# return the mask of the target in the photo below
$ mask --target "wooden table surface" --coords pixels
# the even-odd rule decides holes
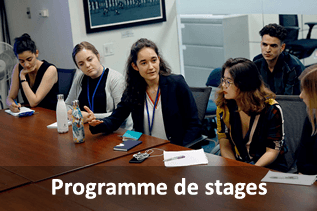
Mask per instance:
[[[0,167],[0,192],[16,187],[18,187],[26,184],[31,183],[31,181],[27,179],[13,173],[8,171],[9,170],[4,169]]]
[[[55,121],[54,115],[46,110],[36,109],[39,113],[27,118],[15,118],[0,111],[0,151],[0,160],[1,164],[0,173],[1,179],[12,182],[11,189],[7,186],[2,189],[0,184],[0,210],[155,210],[275,210],[317,210],[317,183],[311,186],[305,186],[271,183],[266,183],[267,194],[259,195],[260,191],[257,187],[255,196],[247,194],[245,186],[239,193],[237,183],[243,183],[247,184],[254,183],[258,188],[268,169],[247,164],[213,155],[208,155],[208,165],[168,168],[164,166],[163,156],[154,156],[163,154],[163,150],[172,151],[189,150],[187,148],[171,144],[166,141],[142,135],[141,141],[147,142],[128,152],[116,152],[111,148],[121,140],[116,133],[108,136],[90,134],[86,125],[85,129],[87,138],[84,144],[73,144],[70,132],[66,134],[58,134],[56,129],[46,129],[47,125]],[[163,183],[167,185],[166,195],[159,195],[156,191],[153,195],[144,193],[133,195],[130,188],[129,196],[124,193],[119,196],[118,189],[118,183],[144,183],[156,185]],[[104,183],[109,185],[101,188],[102,195],[99,195],[97,186],[92,191],[96,193],[95,199],[87,199],[85,190],[82,195],[75,195],[72,186],[80,182],[85,188],[88,183]],[[152,156],[140,164],[130,164],[129,161],[134,153],[145,150],[150,148],[155,148]],[[57,191],[57,195],[52,195],[52,179],[58,179],[64,183],[64,187]],[[175,185],[183,181],[186,183],[185,195],[177,195],[174,189]],[[187,186],[197,184],[197,195],[190,195]],[[117,186],[115,196],[110,194],[109,183]],[[207,195],[206,184],[212,185],[213,194]],[[72,183],[67,196],[65,193],[65,183]],[[232,195],[225,195],[224,192],[229,193],[232,185]],[[243,199],[236,199],[244,193]],[[223,183],[216,188],[216,183]],[[77,185],[76,191],[81,190]],[[125,131],[118,131],[122,134]]]
[[[241,190],[246,196],[242,199],[237,199],[235,196],[236,184],[241,183],[249,184],[253,183],[259,186],[261,180],[268,171],[268,169],[247,164],[217,156],[209,156],[209,165],[169,168],[165,167],[162,161],[162,157],[157,157],[149,158],[141,164],[128,164],[131,155],[126,156],[73,172],[62,175],[54,178],[63,181],[64,187],[57,191],[57,195],[45,195],[45,202],[49,196],[52,200],[59,198],[68,200],[78,206],[82,206],[92,210],[229,210],[300,210],[304,211],[309,210],[316,210],[317,206],[317,184],[310,186],[289,185],[285,184],[266,183],[267,194],[263,195],[258,195],[259,189],[256,190],[257,195],[248,195],[245,189]],[[72,186],[79,182],[85,186],[90,183],[103,183],[107,184],[112,183],[116,184],[118,189],[118,183],[132,183],[136,185],[139,183],[152,183],[156,186],[160,183],[165,183],[167,187],[167,195],[151,194],[145,195],[145,193],[132,195],[130,188],[129,196],[124,193],[120,196],[117,189],[116,195],[109,195],[107,191],[108,186],[102,187],[102,195],[98,195],[98,189],[96,185],[95,190],[96,196],[93,200],[85,197],[86,191],[81,195],[75,195],[71,186],[69,190],[69,196],[65,194],[65,183],[72,183]],[[47,193],[52,193],[52,180],[48,179],[37,183],[21,187],[5,193],[5,197],[6,201],[1,200],[2,196],[0,194],[0,204],[4,207],[8,206],[7,200],[15,198],[19,199],[18,204],[24,204],[32,197],[21,197],[24,193],[21,189],[27,188],[31,195],[36,194],[39,188],[47,191]],[[183,177],[185,180],[186,188],[190,183],[194,183],[198,185],[197,195],[191,195],[186,191],[185,195],[176,195],[174,189],[175,185],[182,182]],[[207,190],[205,186],[208,182],[214,184],[218,182],[223,184],[218,189],[223,195],[217,194],[217,187],[213,186],[214,193],[211,195],[206,195]],[[156,147],[161,149],[170,151],[179,150],[186,150],[186,148],[170,144],[166,144]],[[230,187],[227,183],[231,183],[234,189],[233,195],[224,195],[224,189]],[[38,200],[38,207],[42,207],[41,196]],[[160,154],[159,150],[155,150],[155,154]],[[13,208],[19,208],[19,205]]]
[[[47,129],[47,125],[56,122],[55,111],[39,108],[35,108],[36,114],[28,117],[15,117],[4,112],[4,110],[0,110],[0,165],[1,167],[26,178],[34,182],[61,174],[67,172],[93,165],[129,154],[137,152],[141,150],[151,148],[162,144],[169,143],[169,141],[155,138],[143,134],[140,139],[143,143],[132,149],[127,152],[117,151],[112,150],[114,146],[122,142],[120,136],[126,131],[121,129],[112,134],[106,136],[102,134],[92,135],[89,130],[89,124],[84,124],[86,140],[83,144],[75,144],[72,139],[71,127],[69,127],[69,132],[64,134],[59,134],[56,129]]]

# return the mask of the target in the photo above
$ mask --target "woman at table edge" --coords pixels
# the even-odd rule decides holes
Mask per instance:
[[[20,87],[22,92],[22,96],[25,104],[28,104],[32,107],[38,106],[50,109],[55,111],[56,107],[58,90],[58,75],[57,70],[55,66],[43,60],[42,61],[38,60],[39,52],[36,47],[35,43],[27,33],[26,33],[21,36],[16,38],[13,49],[15,54],[20,62],[15,65],[12,75],[12,79],[9,94],[7,98],[6,102],[12,112],[19,112],[21,105],[20,103],[16,103],[16,100]]]
[[[167,63],[161,56],[155,43],[145,38],[142,38],[133,44],[126,65],[126,80],[127,86],[120,102],[110,117],[97,121],[94,115],[86,106],[85,108],[90,114],[90,129],[93,134],[102,132],[107,134],[113,132],[131,112],[135,130],[150,135],[160,138],[169,140],[173,143],[179,145],[185,145],[193,141],[200,136],[201,130],[201,124],[198,118],[198,113],[194,98],[182,75],[173,75]]]
[[[300,76],[301,84],[301,92],[300,97],[307,106],[307,111],[308,115],[304,123],[301,140],[300,142],[298,156],[297,166],[299,174],[316,175],[317,173],[317,135],[316,120],[317,98],[317,65],[315,64],[305,69]]]

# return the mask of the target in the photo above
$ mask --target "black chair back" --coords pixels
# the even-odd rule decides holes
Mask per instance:
[[[211,89],[213,88],[209,87],[190,87],[190,89],[192,92],[193,96],[195,100],[198,111],[198,116],[200,121],[203,122],[203,121],[205,117],[206,110],[210,95]]]
[[[300,140],[301,138],[304,121],[307,115],[306,110],[306,106],[304,102],[300,99],[298,95],[277,95],[276,100],[280,105],[282,109],[284,121],[284,127],[285,137],[284,135],[286,146],[287,144],[288,151],[285,156],[290,172],[296,172],[297,168],[296,167],[296,152],[299,146]]]
[[[297,14],[291,15],[286,15],[283,14],[279,15],[279,21],[280,25],[284,26],[288,33],[287,37],[284,41],[286,45],[285,50],[287,52],[295,56],[299,59],[303,59],[309,57],[314,51],[317,47],[317,39],[310,39],[311,35],[312,29],[314,25],[309,25],[310,28],[308,33],[306,39],[298,39],[299,29],[298,17]]]
[[[279,21],[280,25],[284,26],[285,27],[291,27],[295,26],[297,27],[299,26],[298,21],[298,17],[295,13],[294,15],[290,14],[292,15],[286,14],[288,15],[282,14],[280,14],[279,17]]]
[[[65,101],[67,97],[72,84],[73,78],[75,74],[76,70],[77,69],[65,69],[57,68],[58,74],[58,81],[59,93],[64,95],[64,97]]]

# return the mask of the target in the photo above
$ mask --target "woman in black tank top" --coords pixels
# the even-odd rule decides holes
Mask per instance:
[[[56,107],[58,90],[58,83],[57,85],[58,77],[57,70],[55,66],[43,60],[43,61],[38,60],[39,51],[38,51],[34,42],[27,33],[22,35],[22,36],[15,39],[14,50],[15,54],[20,62],[15,65],[13,72],[11,84],[9,94],[7,98],[7,104],[12,112],[19,112],[20,106],[22,105],[15,100],[17,98],[20,87],[21,89],[24,103],[32,107],[38,106],[50,109],[55,111]]]

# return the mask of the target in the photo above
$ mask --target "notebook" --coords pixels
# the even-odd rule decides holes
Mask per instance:
[[[129,139],[130,140],[127,140],[118,145],[117,144],[114,148],[114,150],[121,151],[127,151],[138,145],[142,143],[142,141],[137,141]]]
[[[286,173],[269,171],[268,172],[265,176],[261,181],[262,182],[284,183],[286,184],[305,185],[312,185],[316,180],[317,175],[305,175]]]
[[[127,139],[137,140],[139,139],[142,134],[143,133],[135,131],[127,130],[125,134],[122,136],[124,141],[129,140]]]
[[[29,108],[25,107],[20,107],[20,111],[16,113],[11,111],[12,110],[7,109],[6,111],[5,109],[5,112],[14,116],[22,117],[26,116],[30,116],[34,114],[35,111]]]
[[[203,149],[198,149],[200,150],[196,150],[176,151],[165,151],[163,152],[164,160],[164,165],[167,167],[174,167],[187,166],[204,164],[208,164],[208,160],[205,153]]]

